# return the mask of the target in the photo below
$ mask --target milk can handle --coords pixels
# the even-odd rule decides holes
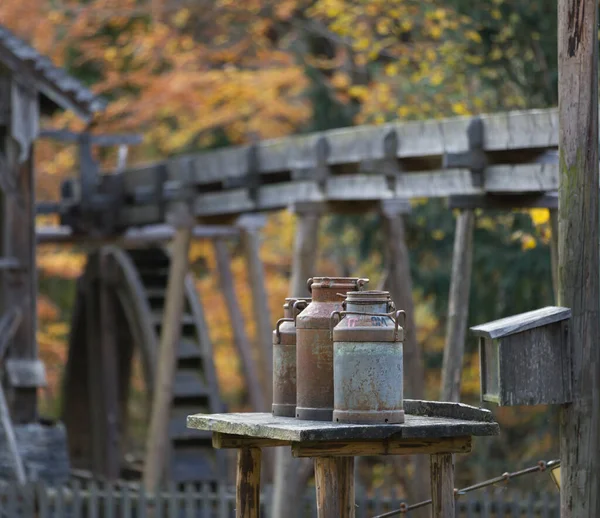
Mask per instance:
[[[358,280],[357,278],[356,285],[357,291],[361,291],[362,287],[369,282],[369,279],[367,278],[359,278]]]
[[[335,311],[330,314],[330,339],[333,339],[333,328],[342,320],[345,315],[349,314],[365,316],[378,316],[391,318],[395,322],[394,338],[396,341],[398,337],[399,317],[403,315],[403,324],[405,324],[406,314],[404,310],[400,310],[396,311],[393,311],[389,313],[373,313],[353,311]],[[337,317],[337,321],[334,324],[334,317]]]
[[[294,323],[295,326],[296,324],[296,318],[299,313],[308,306],[309,302],[306,300],[299,299],[294,302],[292,311],[293,317],[292,319]],[[302,304],[304,307],[301,308]]]
[[[281,343],[280,326],[282,324],[285,322],[294,322],[294,318],[282,318],[277,321],[275,329],[275,333],[277,341],[277,345]]]
[[[312,277],[307,280],[307,286],[309,293],[313,294],[312,293],[312,285],[314,281]]]

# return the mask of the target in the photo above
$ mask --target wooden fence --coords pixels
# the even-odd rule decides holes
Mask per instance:
[[[92,483],[82,484],[76,481],[61,487],[52,487],[38,484],[25,486],[11,485],[0,486],[0,518],[233,518],[235,514],[235,493],[233,487],[202,485],[188,486],[182,489],[171,486],[154,495],[149,495],[134,486],[121,485],[117,486]],[[476,492],[457,500],[457,518],[559,518],[559,497],[557,492],[552,494],[545,493],[538,495],[515,492],[508,493],[501,490],[493,492]],[[378,491],[369,495],[357,487],[357,497],[356,518],[368,518],[400,507],[402,500],[397,495]],[[317,517],[314,492],[309,490],[304,498],[303,505],[299,505],[297,518]],[[270,517],[271,488],[266,488],[262,496],[262,517]]]

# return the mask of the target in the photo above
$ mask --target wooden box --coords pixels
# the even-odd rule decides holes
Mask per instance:
[[[568,340],[568,327],[571,315],[571,309],[558,307],[548,307],[501,319],[471,328],[479,340],[481,387],[481,397],[483,401],[493,402],[503,406],[521,405],[560,404],[571,401],[571,365]]]

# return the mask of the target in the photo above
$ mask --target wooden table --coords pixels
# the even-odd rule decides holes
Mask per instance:
[[[294,457],[314,457],[318,518],[353,518],[355,514],[354,489],[354,456],[430,454],[431,465],[432,518],[454,518],[454,474],[453,453],[467,453],[471,450],[472,436],[490,436],[499,434],[499,427],[489,411],[461,404],[406,400],[404,404],[406,415],[405,423],[400,425],[356,425],[300,420],[293,418],[275,417],[267,413],[200,414],[188,416],[187,424],[189,428],[212,431],[214,448],[237,448],[236,518],[258,518],[259,512],[261,447],[291,446]]]

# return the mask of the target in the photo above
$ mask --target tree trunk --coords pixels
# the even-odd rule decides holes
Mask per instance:
[[[571,308],[572,316],[569,331],[569,344],[572,361],[573,402],[562,407],[560,428],[561,434],[561,518],[597,518],[600,514],[600,367],[599,327],[600,311],[599,289],[598,116],[598,5],[596,0],[558,0],[559,80],[559,138],[560,160],[559,209],[559,304]]]

